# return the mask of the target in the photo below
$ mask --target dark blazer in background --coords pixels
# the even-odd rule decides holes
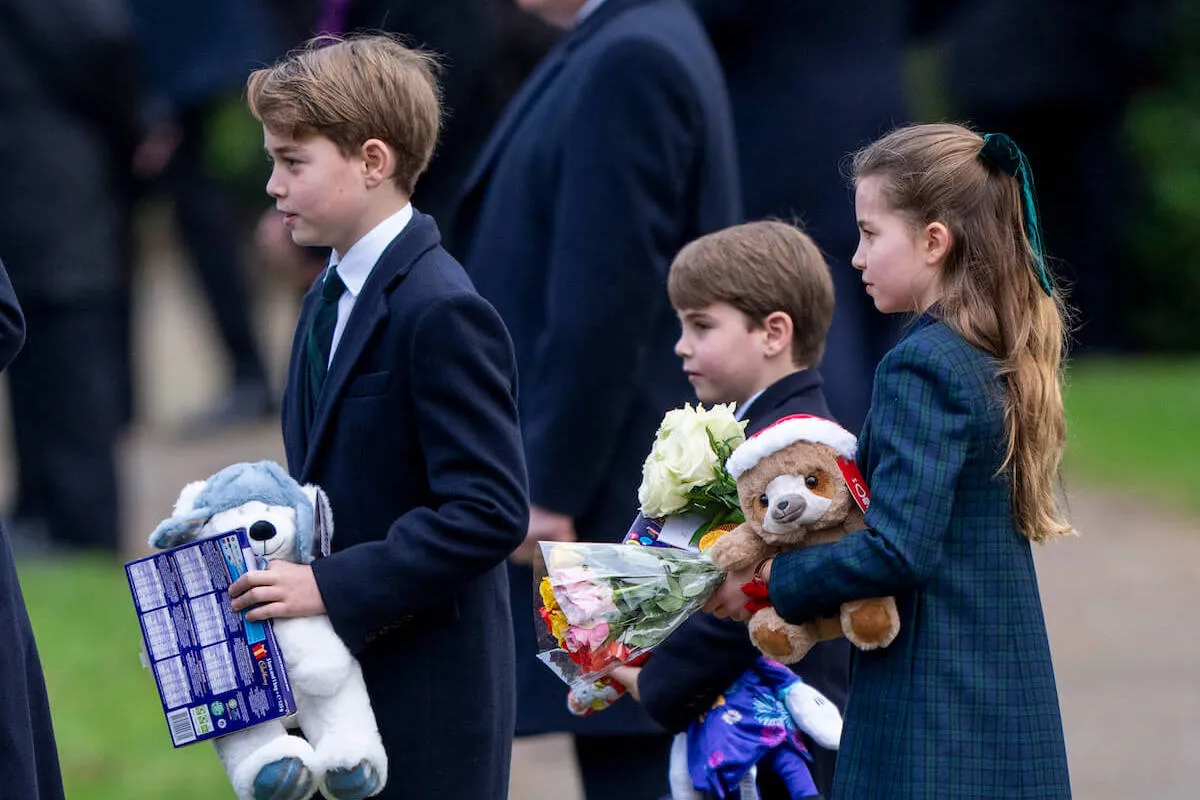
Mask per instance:
[[[874,367],[895,338],[890,325],[874,309],[850,263],[858,238],[851,188],[844,171],[847,155],[908,118],[903,88],[906,2],[902,0],[849,0],[834,3],[811,0],[692,0],[711,36],[727,80],[735,123],[746,219],[798,219],[829,259],[838,300],[821,367],[830,408],[841,424],[856,433],[864,419],[869,402]]]
[[[657,649],[639,675],[639,687],[645,707],[656,720],[671,732],[683,731],[701,714],[707,712],[716,700],[761,654],[749,639],[746,624],[722,619],[697,611]],[[786,416],[800,413],[832,418],[822,391],[823,378],[817,370],[804,370],[785,377],[763,391],[747,410],[747,437]],[[842,639],[816,644],[801,662],[792,665],[793,671],[845,712],[849,678],[850,648],[848,640]],[[819,790],[828,797],[837,753],[820,748],[805,735],[804,740],[814,758],[810,767]],[[777,796],[763,786],[764,800]]]
[[[581,540],[618,541],[635,515],[641,466],[663,414],[692,396],[673,348],[679,329],[666,292],[666,275],[672,257],[689,240],[739,221],[740,202],[731,119],[719,66],[698,19],[682,0],[608,0],[551,51],[504,113],[467,181],[451,241],[481,293],[494,303],[513,335],[522,377],[521,410],[532,503],[572,517]],[[564,685],[535,658],[531,570],[513,567],[511,576],[518,651],[518,734],[565,730],[598,735],[659,731],[638,704],[626,702],[583,719],[566,711]]]
[[[834,798],[1070,798],[1070,789],[1061,715],[1031,546],[1011,517],[1011,477],[999,470],[1007,446],[998,363],[927,312],[880,364],[869,419],[860,441],[859,460],[872,495],[863,528],[836,542],[782,554],[772,565],[770,595],[782,617],[795,623],[826,615],[847,600],[895,594],[900,615],[899,637],[887,648],[855,652],[852,683],[833,794]]]
[[[437,53],[442,66],[439,78],[442,91],[443,123],[437,148],[426,173],[421,176],[414,194],[414,203],[436,219],[448,220],[470,168],[506,104],[535,65],[559,37],[556,30],[516,8],[511,0],[354,0],[348,11],[346,29],[384,30],[401,34],[407,43]]]
[[[4,744],[0,748],[0,785],[5,796],[51,800],[60,800],[64,797],[58,758],[42,671],[6,532],[0,526],[0,643],[0,728],[3,732]],[[6,368],[16,356],[24,341],[24,320],[6,271],[0,262],[0,370]]]
[[[314,563],[314,572],[333,626],[360,662],[389,759],[389,785],[380,798],[448,797],[493,800],[507,791],[513,720],[513,650],[504,559],[523,539],[529,519],[516,401],[516,374],[510,338],[495,311],[476,294],[461,267],[443,251],[433,219],[418,213],[377,262],[353,308],[311,420],[305,408],[305,332],[321,291],[318,286],[305,297],[294,343],[283,412],[284,441],[291,475],[327,491],[334,518],[333,554]]]

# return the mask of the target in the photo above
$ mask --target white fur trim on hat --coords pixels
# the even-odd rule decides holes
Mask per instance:
[[[812,415],[792,415],[781,419],[750,437],[733,452],[726,464],[726,468],[735,480],[762,459],[797,442],[804,441],[824,444],[830,447],[840,456],[851,460],[855,458],[857,440],[854,435],[833,421]]]

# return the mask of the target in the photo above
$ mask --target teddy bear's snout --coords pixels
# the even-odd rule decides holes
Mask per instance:
[[[772,506],[771,513],[772,518],[776,523],[786,524],[794,521],[803,515],[807,507],[806,498],[800,494],[787,494],[775,501]]]
[[[253,523],[250,527],[248,532],[251,539],[255,541],[268,541],[276,535],[276,528],[271,522],[264,520],[260,520]]]

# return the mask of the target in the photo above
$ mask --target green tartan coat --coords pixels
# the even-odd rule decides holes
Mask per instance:
[[[859,459],[872,494],[864,528],[836,542],[782,555],[772,565],[770,595],[782,617],[796,623],[832,612],[845,600],[895,594],[901,618],[900,636],[889,648],[855,654],[848,706],[833,792],[833,800],[968,800],[1000,798],[1070,798],[1070,786],[1059,704],[1030,544],[1010,516],[1010,481],[1006,474],[997,475],[1005,449],[1002,388],[994,359],[971,346],[948,327],[926,313],[882,361],[876,372],[870,415],[860,441]]]

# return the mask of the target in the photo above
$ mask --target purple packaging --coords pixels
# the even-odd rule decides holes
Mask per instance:
[[[217,737],[296,712],[295,701],[271,622],[250,622],[231,608],[227,587],[245,572],[258,568],[245,529],[238,529],[128,562],[125,568],[143,636],[148,665],[155,678],[172,743],[176,747]]]

